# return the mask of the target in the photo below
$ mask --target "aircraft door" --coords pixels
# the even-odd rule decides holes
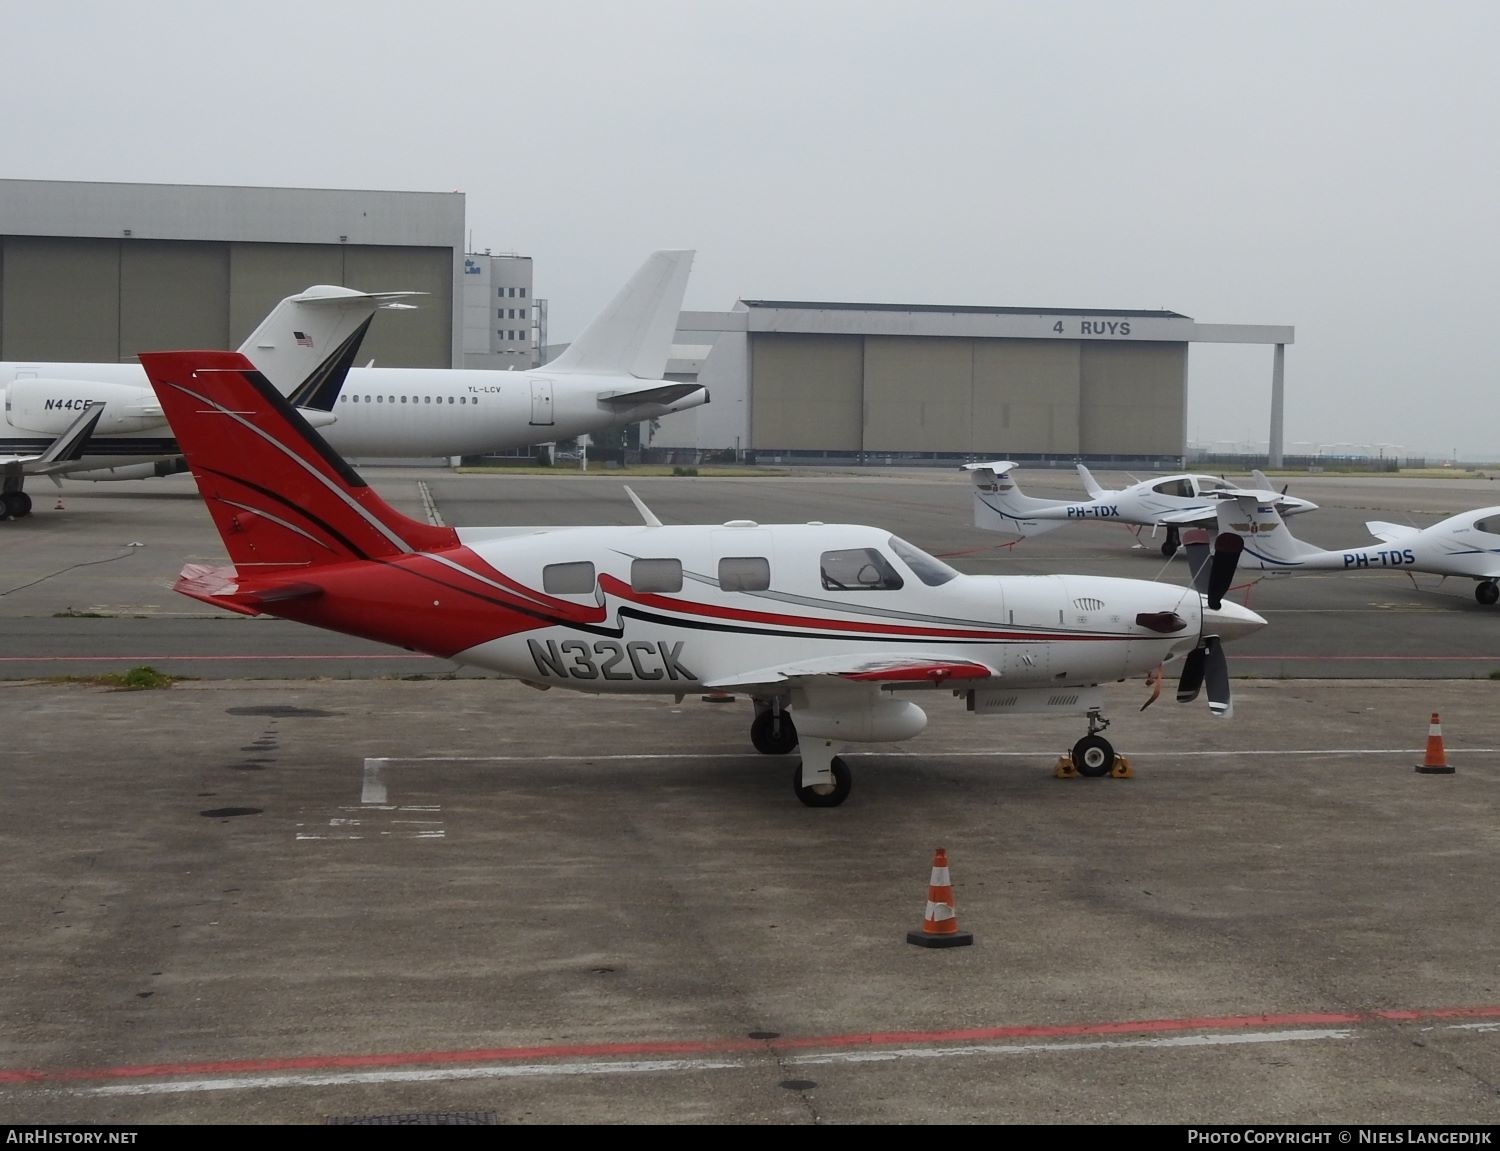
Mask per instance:
[[[535,426],[550,426],[554,424],[553,380],[548,379],[532,379],[531,384],[531,412],[530,425]]]

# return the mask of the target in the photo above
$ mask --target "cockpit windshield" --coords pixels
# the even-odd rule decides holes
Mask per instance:
[[[946,583],[959,574],[956,570],[912,544],[896,536],[891,536],[888,542],[891,549],[924,584],[935,587]]]

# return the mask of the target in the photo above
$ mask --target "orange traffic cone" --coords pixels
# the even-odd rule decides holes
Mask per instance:
[[[63,498],[59,496],[55,505],[54,510],[64,510],[64,505]]]
[[[908,931],[907,942],[931,948],[942,948],[968,945],[973,943],[973,934],[958,929],[947,856],[944,847],[935,850],[923,925],[920,931]]]
[[[1433,712],[1431,716],[1424,763],[1415,767],[1416,772],[1424,774],[1452,774],[1456,770],[1446,762],[1439,713]]]

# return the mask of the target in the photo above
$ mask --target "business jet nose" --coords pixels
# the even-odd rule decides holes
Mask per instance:
[[[1221,640],[1230,641],[1250,635],[1266,625],[1267,621],[1254,611],[1225,599],[1219,608],[1210,608],[1205,601],[1202,613],[1202,634],[1207,635],[1217,635]]]

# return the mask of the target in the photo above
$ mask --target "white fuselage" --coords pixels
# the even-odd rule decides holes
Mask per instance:
[[[318,429],[334,448],[348,457],[442,457],[479,454],[565,439],[619,424],[638,422],[704,402],[708,394],[701,388],[672,403],[608,404],[600,398],[650,388],[654,382],[623,376],[478,370],[351,368],[328,423]],[[4,394],[0,455],[40,454],[94,400],[105,400],[104,414],[84,456],[69,470],[82,471],[127,467],[178,456],[179,450],[139,364],[0,363],[0,389]]]
[[[1081,687],[1141,675],[1198,643],[1204,611],[1199,593],[1175,585],[1117,578],[1073,576],[978,576],[953,573],[931,585],[891,547],[889,532],[853,525],[660,526],[539,529],[459,529],[460,541],[496,578],[496,592],[513,604],[517,587],[539,607],[539,618],[517,617],[452,658],[537,684],[598,692],[689,692],[704,684],[736,680],[765,683],[843,668],[865,656],[977,661],[995,669],[1003,687],[1020,689]],[[833,588],[824,581],[830,554],[877,552],[887,574],[877,586]],[[1152,631],[1136,623],[1141,613],[1177,613],[1185,626],[1170,635]],[[767,587],[727,591],[720,579],[746,568],[765,571]],[[575,593],[546,591],[558,565],[574,565]],[[558,623],[559,604],[577,608],[578,617]]]

